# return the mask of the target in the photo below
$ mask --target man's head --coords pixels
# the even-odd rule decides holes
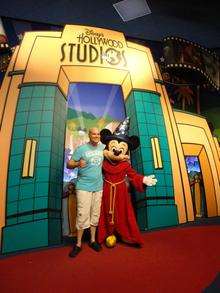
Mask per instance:
[[[98,128],[94,127],[92,128],[90,128],[89,131],[89,140],[92,145],[97,145],[100,141],[100,132]]]

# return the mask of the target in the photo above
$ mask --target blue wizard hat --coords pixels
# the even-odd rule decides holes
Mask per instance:
[[[129,127],[130,123],[130,119],[129,117],[125,117],[127,118],[122,122],[121,122],[113,133],[108,129],[104,129],[100,132],[101,138],[101,142],[105,144],[112,140],[122,141],[127,143],[130,150],[133,150],[137,148],[140,144],[139,138],[137,136],[133,136],[129,137],[128,134]]]

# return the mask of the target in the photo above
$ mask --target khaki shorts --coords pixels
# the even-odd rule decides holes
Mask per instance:
[[[97,192],[91,192],[80,190],[76,190],[77,204],[76,228],[79,230],[88,228],[91,226],[98,226],[98,222],[99,220],[101,203],[102,195],[102,190]]]

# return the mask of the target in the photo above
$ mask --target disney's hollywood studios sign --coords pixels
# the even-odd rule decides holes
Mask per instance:
[[[86,27],[85,32],[81,33],[76,37],[77,41],[72,43],[66,43],[66,42],[61,45],[61,55],[60,62],[72,62],[77,61],[81,63],[90,63],[90,64],[94,63],[102,65],[118,65],[124,67],[126,67],[127,64],[125,56],[124,44],[121,41],[105,37],[104,33],[96,32],[92,29],[87,29]]]

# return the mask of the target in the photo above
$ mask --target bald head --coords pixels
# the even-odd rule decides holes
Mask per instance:
[[[92,133],[96,133],[94,132],[99,133],[99,129],[97,127],[93,127],[89,129],[89,134]]]
[[[100,132],[98,128],[97,127],[93,127],[89,129],[89,139],[91,144],[93,145],[97,145],[100,141]]]

